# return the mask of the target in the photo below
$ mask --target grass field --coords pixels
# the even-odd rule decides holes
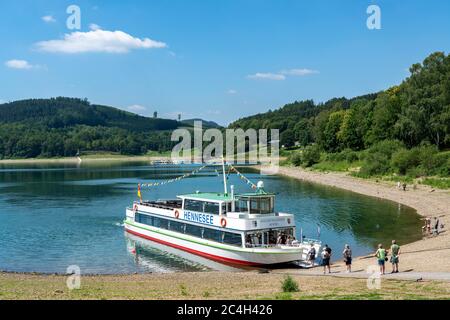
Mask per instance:
[[[366,279],[292,275],[292,279],[298,283],[299,292],[283,293],[281,284],[284,278],[283,274],[261,274],[254,272],[229,273],[223,272],[205,272],[196,273],[98,276],[82,276],[81,281],[81,289],[69,290],[66,285],[67,277],[52,275],[9,274],[5,273],[0,273],[0,299],[158,299],[256,299],[280,299],[284,300],[301,299],[339,299],[343,300],[360,299],[450,299],[450,282],[423,282],[388,280],[382,280],[381,289],[368,289]]]

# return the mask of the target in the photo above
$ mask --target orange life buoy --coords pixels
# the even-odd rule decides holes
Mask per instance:
[[[220,223],[223,228],[225,228],[227,224],[227,222],[225,218],[221,218]]]
[[[178,220],[179,216],[179,211],[177,210],[175,210],[174,214],[175,218],[177,218]]]

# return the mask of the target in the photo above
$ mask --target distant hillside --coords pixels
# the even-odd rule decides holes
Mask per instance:
[[[202,124],[203,128],[222,128],[220,125],[213,121],[208,121],[198,118],[193,118],[195,119],[190,119],[182,120],[181,122],[190,126],[193,126],[195,121],[202,121]]]
[[[71,98],[63,98],[44,99],[34,99],[18,101],[0,105],[0,123],[29,123],[33,125],[41,125],[50,128],[61,128],[79,125],[95,126],[114,127],[134,131],[165,130],[171,130],[178,127],[178,122],[173,120],[148,118],[111,107],[98,105],[92,105],[86,100]]]
[[[291,103],[279,109],[237,120],[230,125],[231,128],[280,129],[281,135],[281,143],[286,146],[291,146],[297,143],[304,146],[311,144],[317,144],[322,151],[331,152],[338,152],[346,149],[357,150],[364,150],[379,142],[387,140],[396,140],[410,148],[426,143],[433,145],[442,150],[450,147],[450,56],[442,52],[437,52],[432,54],[421,63],[414,64],[410,69],[411,75],[400,84],[384,91],[351,99],[341,98],[335,98],[321,104],[316,104],[310,100]]]
[[[93,105],[86,100],[59,97],[61,98],[23,100],[0,105],[0,159],[7,158],[51,157],[74,156],[79,152],[92,151],[118,152],[124,154],[143,154],[149,151],[166,151],[171,149],[175,143],[170,141],[171,131],[179,127],[179,122],[172,120],[147,118],[107,106]]]

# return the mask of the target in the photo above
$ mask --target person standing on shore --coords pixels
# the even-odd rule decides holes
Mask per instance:
[[[314,266],[316,257],[316,250],[313,243],[311,243],[311,246],[307,254],[309,262],[310,262],[311,266]]]
[[[326,270],[328,269],[328,273],[331,273],[330,261],[332,252],[331,248],[330,248],[326,243],[322,252],[322,261],[323,269],[324,267],[323,273],[326,274]]]
[[[390,273],[397,273],[399,272],[398,268],[399,262],[400,246],[396,243],[396,240],[392,240],[392,243],[390,251],[391,252],[391,256],[390,261],[392,265],[392,272]]]
[[[387,253],[382,244],[379,244],[376,252],[375,255],[377,258],[378,264],[380,268],[380,274],[385,274],[385,264],[387,257]]]
[[[432,232],[433,235],[439,235],[439,228],[440,222],[438,217],[434,217],[433,227]]]
[[[344,260],[346,267],[346,271],[347,273],[351,273],[352,256],[352,252],[349,245],[347,243],[344,248],[343,255]]]

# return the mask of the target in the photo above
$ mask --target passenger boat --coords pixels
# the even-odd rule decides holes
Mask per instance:
[[[293,262],[305,262],[307,253],[313,244],[317,255],[321,246],[320,240],[295,240],[296,230],[294,215],[275,211],[275,194],[266,192],[262,181],[258,182],[256,189],[252,193],[235,194],[233,185],[228,193],[224,166],[223,164],[224,192],[198,192],[180,195],[174,200],[137,201],[130,207],[126,209],[125,230],[130,234],[210,259],[224,263],[254,266],[272,265]]]

